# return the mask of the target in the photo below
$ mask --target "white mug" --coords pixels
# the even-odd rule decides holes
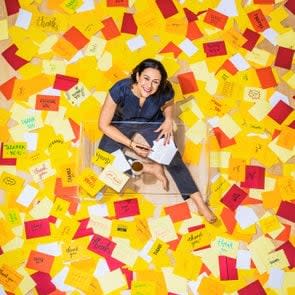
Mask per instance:
[[[139,160],[135,160],[131,163],[131,167],[132,173],[134,176],[140,176],[142,174],[143,170],[143,163]]]

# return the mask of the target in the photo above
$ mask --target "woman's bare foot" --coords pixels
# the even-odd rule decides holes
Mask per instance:
[[[146,173],[154,175],[157,179],[161,181],[163,189],[167,191],[168,191],[168,189],[169,183],[164,171],[164,169],[162,166],[162,165],[155,163],[143,163],[143,172]]]
[[[210,223],[214,223],[217,219],[216,215],[215,215],[204,201],[201,196],[199,192],[197,192],[191,195],[191,199],[193,200],[196,205],[198,209],[199,214],[205,217],[206,220]]]

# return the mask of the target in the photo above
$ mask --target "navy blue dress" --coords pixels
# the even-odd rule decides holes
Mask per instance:
[[[165,119],[162,110],[163,105],[174,97],[174,92],[173,90],[164,97],[163,95],[155,94],[147,97],[141,108],[139,103],[139,99],[132,91],[132,80],[128,78],[119,81],[113,85],[109,91],[112,98],[117,105],[116,111],[112,120],[112,125],[119,129],[123,134],[129,138],[133,137],[135,133],[141,134],[149,144],[151,146],[153,145],[153,141],[157,138],[158,133],[154,132],[162,123]],[[166,166],[166,167],[176,184],[184,200],[188,199],[192,193],[197,192],[198,188],[193,179],[188,169],[184,163],[179,152],[177,152],[169,165]],[[104,134],[99,144],[99,148],[111,153],[118,149],[122,149],[124,145],[115,141]]]

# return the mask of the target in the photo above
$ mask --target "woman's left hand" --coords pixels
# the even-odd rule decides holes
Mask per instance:
[[[169,145],[171,137],[173,137],[173,120],[167,119],[160,125],[161,126],[154,131],[155,132],[160,132],[157,138],[157,140],[158,140],[163,137],[164,137],[164,146],[167,142]]]

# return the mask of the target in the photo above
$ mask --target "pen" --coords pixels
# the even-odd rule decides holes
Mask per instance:
[[[148,148],[142,146],[136,145],[136,147],[147,151],[154,151],[152,149]]]

